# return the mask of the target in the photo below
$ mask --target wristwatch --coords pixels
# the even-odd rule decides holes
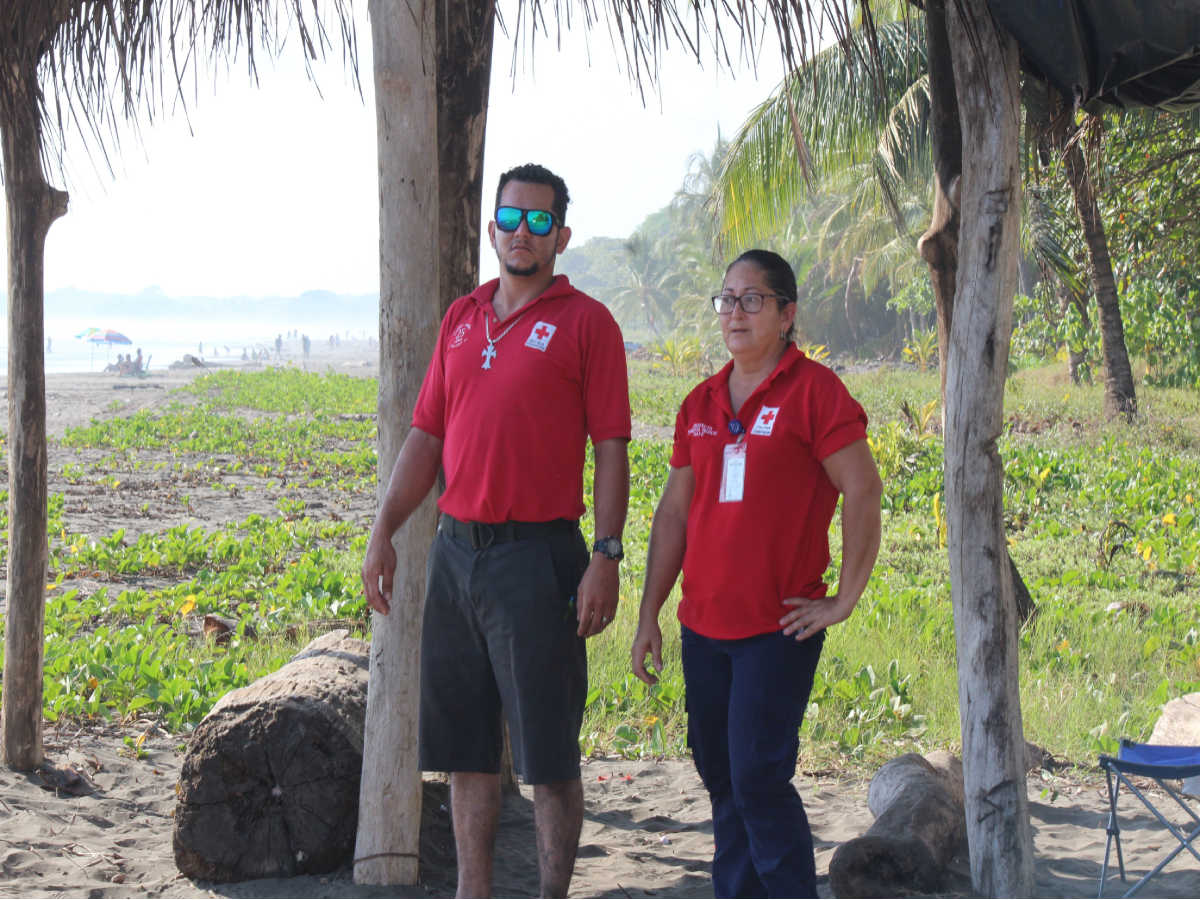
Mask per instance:
[[[623,559],[623,546],[620,538],[615,536],[611,536],[597,539],[593,546],[593,553],[600,553],[610,560],[619,561]]]

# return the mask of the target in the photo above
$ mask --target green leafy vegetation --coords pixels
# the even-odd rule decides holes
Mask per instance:
[[[206,375],[158,410],[104,419],[65,435],[63,443],[90,454],[62,466],[63,483],[97,485],[138,470],[143,450],[154,447],[180,480],[237,477],[307,486],[310,494],[285,496],[238,520],[203,528],[185,524],[159,528],[147,516],[143,533],[72,534],[62,494],[51,496],[49,532],[51,554],[46,617],[45,710],[48,719],[152,717],[181,733],[193,727],[221,695],[277,668],[314,635],[333,626],[365,631],[369,624],[358,573],[367,535],[364,522],[345,521],[312,497],[342,491],[374,497],[374,419],[362,410],[375,398],[374,381],[350,384],[335,376],[267,372]],[[1019,634],[1026,738],[1082,764],[1123,736],[1146,739],[1162,701],[1200,687],[1200,619],[1194,599],[1200,564],[1200,399],[1191,391],[1145,386],[1142,419],[1136,426],[1099,423],[1100,386],[1075,387],[1057,367],[1024,370],[1011,380],[1000,451],[1005,464],[1005,511],[1010,550],[1038,607]],[[870,442],[885,481],[883,546],[874,577],[853,617],[829,633],[804,728],[805,765],[870,763],[902,751],[957,746],[959,725],[953,618],[946,556],[937,372],[877,369],[843,376],[871,416]],[[589,644],[590,686],[581,749],[635,757],[685,754],[685,715],[674,594],[661,617],[665,642],[661,682],[651,689],[632,676],[629,661],[652,516],[667,476],[675,411],[697,376],[674,376],[651,359],[631,363],[633,405],[640,436],[631,443],[631,492],[617,621]],[[205,615],[237,622],[220,640],[204,636]],[[830,581],[836,579],[839,526],[835,520]],[[353,462],[333,463],[349,444],[356,446]]]

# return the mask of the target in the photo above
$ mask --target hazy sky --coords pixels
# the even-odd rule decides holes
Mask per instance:
[[[361,99],[338,58],[316,70],[323,99],[305,78],[294,40],[279,63],[260,60],[260,86],[251,87],[242,66],[227,74],[201,76],[198,98],[189,101],[188,120],[177,109],[142,129],[142,141],[127,127],[111,177],[76,150],[68,161],[70,212],[50,229],[46,252],[46,285],[135,294],[153,285],[172,296],[294,295],[311,288],[365,294],[378,290],[377,173],[369,30],[364,16],[360,28]],[[743,64],[734,76],[718,69],[709,52],[701,65],[679,47],[665,57],[659,92],[648,91],[644,107],[602,28],[585,37],[581,29],[565,35],[562,50],[539,33],[535,56],[518,53],[516,79],[512,78],[513,40],[497,31],[485,158],[485,221],[499,173],[512,165],[535,160],[564,175],[573,198],[569,216],[575,246],[593,236],[627,236],[647,215],[667,203],[683,179],[691,153],[712,150],[718,127],[731,136],[749,111],[776,87],[783,71],[773,47],[762,52],[755,72]],[[495,258],[485,247],[484,277],[495,275]]]

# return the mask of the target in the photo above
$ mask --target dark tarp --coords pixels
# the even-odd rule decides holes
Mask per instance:
[[[1200,103],[1200,0],[987,0],[995,19],[1015,36],[1021,51],[1023,68],[1059,89],[1066,97],[1084,105],[1097,100],[1122,106],[1152,106],[1179,112]]]

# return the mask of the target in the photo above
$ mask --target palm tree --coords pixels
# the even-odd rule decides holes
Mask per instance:
[[[613,298],[614,315],[621,321],[629,323],[642,319],[656,341],[661,341],[674,327],[673,299],[679,278],[677,270],[671,263],[673,256],[670,237],[665,237],[655,240],[643,233],[636,233],[624,243],[625,259],[625,282]]]
[[[1113,271],[1108,242],[1092,178],[1080,144],[1082,131],[1075,126],[1073,110],[1066,108],[1060,97],[1055,97],[1059,110],[1051,114],[1048,130],[1056,149],[1064,159],[1066,178],[1071,190],[1078,219],[1087,249],[1092,283],[1098,306],[1102,353],[1104,357],[1105,410],[1109,417],[1119,417],[1131,423],[1137,414],[1136,393],[1124,333],[1116,281]]]
[[[234,57],[243,50],[252,75],[256,51],[280,49],[279,37],[292,28],[309,60],[330,46],[325,28],[308,0],[180,2],[173,0],[2,0],[0,8],[0,130],[8,226],[10,534],[1,749],[4,762],[15,769],[33,769],[42,762],[42,641],[46,571],[47,471],[45,415],[43,288],[45,238],[52,223],[67,211],[68,194],[48,184],[45,167],[66,124],[76,122],[85,135],[100,144],[116,135],[119,117],[154,116],[166,91],[182,99],[182,81],[191,60],[200,54]],[[351,60],[355,42],[348,8],[342,0],[329,0]]]
[[[863,292],[869,294],[880,273],[891,272],[898,286],[916,274],[905,250],[916,245],[915,227],[929,220],[933,161],[929,153],[930,103],[925,40],[910,22],[893,22],[879,28],[879,46],[885,50],[885,95],[875,96],[880,81],[852,68],[850,83],[838,77],[841,61],[832,47],[812,60],[812,89],[800,76],[784,84],[747,119],[732,146],[712,200],[724,234],[741,243],[748,233],[771,233],[790,217],[796,204],[810,194],[818,182],[830,194],[850,190],[845,206],[820,228],[821,252],[833,268],[850,274],[846,281],[847,320],[855,333],[851,281],[861,280]],[[1098,306],[1106,375],[1106,411],[1129,418],[1136,412],[1136,399],[1104,227],[1076,131],[1065,113],[1050,121],[1046,86],[1031,80],[1024,95],[1037,140],[1049,133],[1063,159],[1089,261]],[[1077,296],[1083,280],[1074,261],[1063,252],[1064,234],[1049,228],[1035,210],[1028,210],[1022,245],[1045,270],[1060,279],[1069,295]],[[947,359],[948,326],[940,328],[941,360]],[[895,233],[878,226],[884,214],[893,218]],[[845,231],[830,227],[842,222]]]

